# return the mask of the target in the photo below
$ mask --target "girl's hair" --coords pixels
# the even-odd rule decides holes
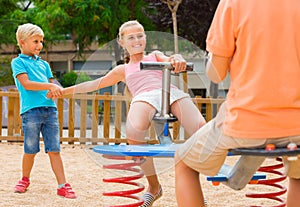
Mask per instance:
[[[135,26],[140,26],[144,31],[144,27],[136,20],[131,20],[129,21],[128,21],[122,24],[119,29],[118,37],[118,41],[123,38],[124,34],[124,30],[128,27]],[[130,60],[130,56],[127,50],[124,47],[124,63],[128,63]]]
[[[38,26],[30,23],[25,23],[27,24],[19,25],[16,33],[16,37],[18,44],[19,47],[20,45],[20,43],[19,43],[21,39],[24,40],[25,40],[30,37],[35,35],[39,35],[43,37],[44,37],[44,33],[42,29]]]

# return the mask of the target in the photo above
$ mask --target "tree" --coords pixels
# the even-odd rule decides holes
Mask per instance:
[[[4,86],[13,85],[15,84],[14,81],[12,74],[12,71],[10,66],[10,62],[11,60],[7,58],[3,58],[1,59],[0,60],[0,86]]]
[[[208,30],[212,20],[214,13],[219,2],[219,0],[183,0],[180,5],[177,11],[177,21],[178,35],[192,42],[198,46],[203,50],[207,47],[205,42]],[[155,8],[156,12],[146,12],[147,16],[153,21],[160,31],[170,31],[170,28],[172,28],[172,15],[168,8],[162,0],[144,0],[148,2],[151,8]]]
[[[152,24],[143,14],[141,8],[145,7],[146,3],[142,0],[131,1],[127,0],[120,1],[102,0],[103,1],[93,0],[84,1],[80,0],[63,0],[59,1],[47,0],[34,0],[34,22],[38,23],[45,31],[46,39],[51,41],[64,39],[66,37],[71,38],[80,55],[92,42],[96,41],[101,45],[102,45],[116,38],[118,33],[118,29],[121,24],[127,20],[139,18],[148,25]]]
[[[8,44],[15,43],[15,30],[17,26],[20,22],[18,19],[11,18],[11,15],[14,11],[22,9],[20,7],[21,5],[19,4],[18,6],[17,2],[19,1],[15,0],[9,0],[7,1],[0,1],[0,37],[1,35],[0,42],[0,47],[4,44]]]

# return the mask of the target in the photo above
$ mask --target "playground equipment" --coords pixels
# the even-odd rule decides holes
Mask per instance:
[[[137,187],[136,189],[105,193],[102,195],[109,196],[113,196],[126,197],[138,200],[136,203],[124,205],[118,205],[115,207],[131,207],[143,205],[143,201],[133,194],[135,194],[144,190],[144,186],[134,181],[144,176],[143,172],[134,167],[141,165],[145,160],[145,157],[153,156],[168,157],[173,157],[176,149],[180,145],[173,144],[172,137],[169,128],[169,123],[177,120],[177,118],[170,113],[170,95],[171,71],[174,69],[170,62],[141,62],[140,65],[141,70],[145,69],[148,70],[162,70],[162,99],[161,112],[156,114],[153,119],[154,121],[154,126],[160,145],[144,145],[140,146],[134,145],[122,145],[114,146],[110,145],[102,146],[96,146],[93,150],[97,153],[103,154],[105,158],[109,159],[126,160],[132,160],[128,163],[117,164],[109,165],[105,165],[102,167],[106,169],[125,170],[138,173],[133,176],[103,179],[104,182],[113,182],[132,185]],[[193,71],[193,63],[187,63],[186,71]]]
[[[143,176],[143,172],[135,167],[140,165],[145,161],[145,157],[173,157],[176,150],[180,145],[173,143],[169,130],[169,123],[178,120],[170,112],[170,76],[172,68],[171,63],[151,62],[141,62],[141,69],[163,70],[162,91],[162,103],[161,114],[156,114],[154,118],[155,128],[160,144],[156,145],[111,145],[97,146],[93,148],[94,152],[102,154],[106,159],[128,160],[128,163],[108,165],[102,166],[106,169],[125,170],[138,173],[135,175],[115,178],[103,179],[104,182],[112,182],[132,185],[137,187],[136,189],[102,193],[106,196],[117,196],[137,199],[136,203],[121,205],[114,205],[114,207],[133,207],[142,205],[144,201],[134,194],[144,191],[144,186],[135,181]],[[241,190],[249,183],[253,183],[274,186],[272,187],[280,188],[280,192],[275,192],[259,194],[247,194],[246,197],[259,198],[265,198],[279,201],[281,204],[273,207],[282,207],[286,206],[285,201],[278,197],[286,192],[286,188],[277,183],[285,179],[284,175],[275,169],[282,168],[282,163],[272,166],[260,167],[266,157],[275,157],[280,161],[277,157],[286,156],[293,158],[298,155],[300,151],[297,147],[290,149],[279,148],[277,149],[249,149],[234,149],[230,150],[229,155],[241,155],[237,163],[233,166],[223,165],[218,175],[213,177],[207,177],[207,180],[211,181],[216,185],[222,183],[236,190]],[[272,173],[281,176],[278,178],[267,180],[265,174],[256,172]],[[193,65],[189,63],[187,69],[192,71]]]
[[[229,151],[229,155],[240,155],[239,159],[234,166],[231,166],[224,164],[220,170],[218,175],[213,177],[207,177],[207,180],[212,182],[214,185],[218,185],[222,183],[226,185],[235,190],[240,190],[244,188],[247,184],[254,184],[270,186],[274,187],[279,189],[279,191],[274,192],[254,193],[250,194],[246,194],[246,197],[253,198],[263,198],[275,200],[280,204],[272,207],[282,207],[286,206],[285,200],[279,197],[287,192],[286,187],[278,183],[286,179],[286,176],[282,172],[277,170],[283,167],[281,156],[287,156],[289,160],[296,160],[298,155],[300,154],[300,150],[297,146],[293,145],[293,148],[286,147],[276,148],[274,144],[270,144],[263,148],[243,148],[233,149]],[[265,166],[261,166],[266,158],[274,158],[280,163],[278,164]],[[278,176],[274,178],[266,179],[266,175],[257,173],[255,172],[260,172],[277,175]],[[254,205],[258,207],[260,206]]]

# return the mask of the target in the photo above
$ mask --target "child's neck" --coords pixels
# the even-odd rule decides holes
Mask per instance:
[[[29,54],[21,51],[21,54],[29,56],[35,59],[36,58],[35,54]]]
[[[143,53],[139,53],[139,54],[130,55],[130,59],[129,63],[133,64],[141,62],[143,60],[144,54]]]

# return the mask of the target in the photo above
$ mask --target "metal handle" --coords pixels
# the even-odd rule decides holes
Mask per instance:
[[[140,69],[143,70],[141,69],[148,70],[162,70],[164,68],[171,70],[174,70],[174,68],[171,64],[170,62],[140,62]],[[194,64],[189,62],[187,62],[186,71],[193,71]]]

